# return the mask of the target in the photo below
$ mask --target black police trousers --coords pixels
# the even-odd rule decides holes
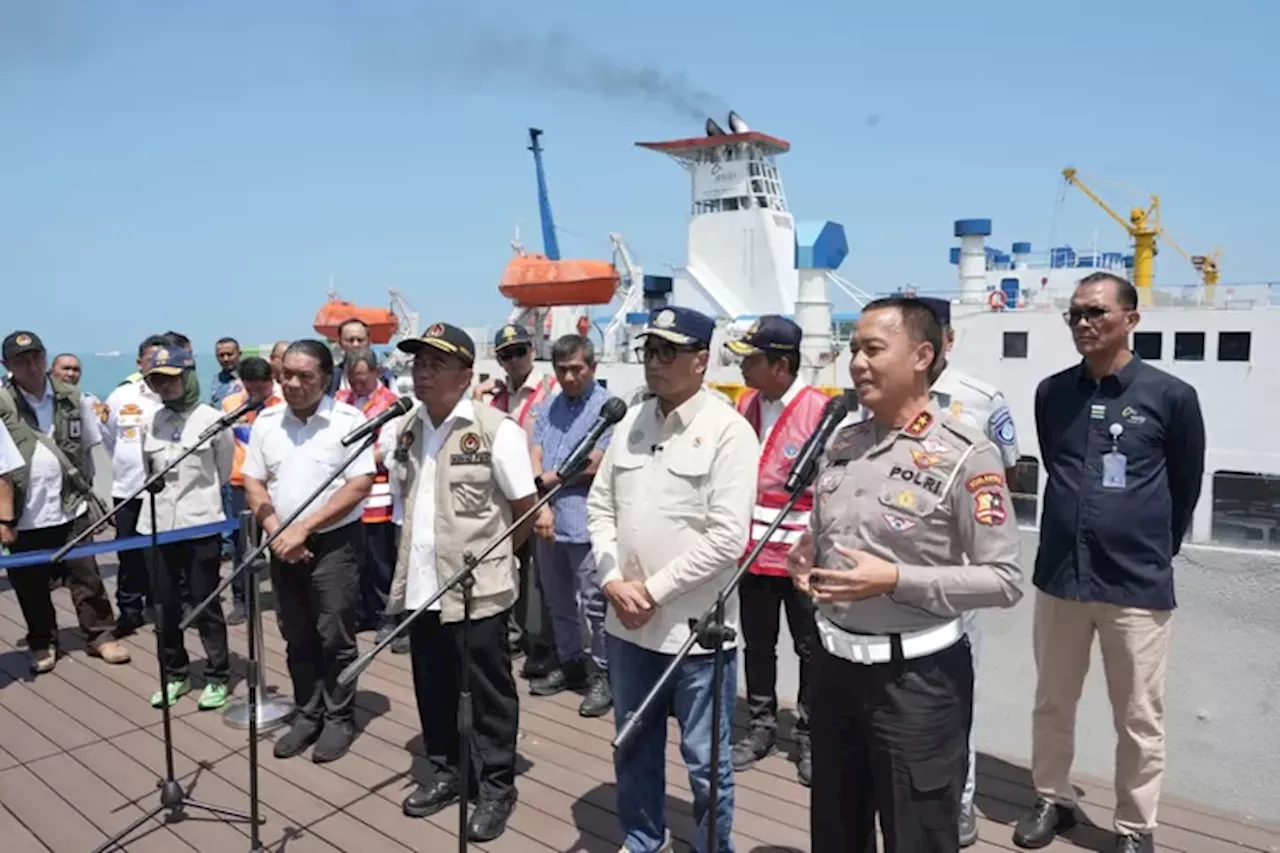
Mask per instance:
[[[869,665],[850,662],[828,653],[819,642],[814,649],[810,688],[813,771],[811,794],[811,853],[876,853],[875,822],[878,814],[886,853],[957,853],[960,800],[966,777],[974,676],[967,637],[947,648],[920,658],[902,661],[898,647],[892,662]]]

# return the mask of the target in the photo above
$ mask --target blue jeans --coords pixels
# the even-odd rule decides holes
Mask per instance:
[[[651,712],[636,729],[632,740],[614,754],[618,813],[625,834],[624,849],[629,853],[656,853],[665,841],[665,769],[667,708],[672,708],[681,730],[681,753],[687,767],[693,798],[693,815],[699,829],[695,853],[707,853],[711,761],[713,656],[707,653],[688,656]],[[629,715],[635,711],[671,661],[672,656],[653,652],[608,634],[607,640],[609,671],[614,701],[614,718],[618,731]],[[732,718],[737,691],[737,654],[732,650],[726,653],[723,692],[723,710],[720,728],[719,797],[717,812],[718,853],[735,853],[731,835],[734,804],[734,781],[730,756]]]
[[[583,625],[589,632],[589,654],[601,672],[607,672],[607,650],[604,627],[607,603],[600,586],[600,576],[590,543],[548,542],[539,538],[536,543],[536,565],[546,605],[551,616],[557,655],[561,664],[567,664],[584,658]]]

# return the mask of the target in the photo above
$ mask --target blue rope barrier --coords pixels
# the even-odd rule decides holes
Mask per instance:
[[[203,538],[237,530],[241,527],[238,517],[229,520],[159,533],[157,540],[160,545]],[[138,535],[126,538],[85,544],[71,550],[64,559],[92,556],[107,553],[141,549],[150,546],[151,535]],[[47,564],[56,549],[42,551],[24,552],[0,557],[0,570],[5,570]]]

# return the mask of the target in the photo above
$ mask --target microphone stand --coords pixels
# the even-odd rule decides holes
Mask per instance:
[[[166,775],[156,783],[160,791],[159,802],[156,806],[97,847],[92,853],[104,853],[115,848],[123,849],[123,841],[139,828],[163,812],[168,812],[166,822],[183,819],[187,808],[196,808],[215,816],[237,821],[252,821],[252,832],[256,835],[259,819],[254,815],[197,801],[189,797],[176,778],[167,673],[163,644],[166,602],[159,602],[155,609],[154,633],[157,641],[156,655],[158,662]],[[221,428],[201,438],[160,471],[152,476],[134,493],[52,555],[51,562],[60,562],[71,549],[100,529],[128,502],[137,498],[145,491],[151,495],[149,502],[151,529],[148,550],[151,588],[155,591],[160,574],[170,569],[163,564],[160,550],[155,498],[164,488],[165,475],[219,433]],[[177,584],[171,578],[166,587],[170,600],[177,593]]]
[[[654,706],[679,667],[690,654],[695,643],[713,653],[711,768],[709,784],[709,814],[706,849],[714,853],[718,850],[718,809],[720,781],[721,725],[725,665],[725,644],[736,640],[736,631],[724,622],[725,603],[737,589],[742,579],[810,483],[816,473],[816,457],[799,476],[796,487],[757,542],[735,569],[734,573],[718,594],[714,603],[701,617],[689,620],[690,634],[637,709],[630,714],[612,742],[615,751],[623,748],[635,735],[637,728]]]
[[[452,589],[461,588],[463,600],[462,636],[462,653],[457,716],[460,742],[458,763],[459,803],[458,849],[462,853],[468,850],[468,811],[471,753],[470,740],[473,724],[470,685],[470,653],[471,615],[475,568],[532,517],[564,487],[566,481],[585,469],[589,461],[585,456],[575,470],[558,472],[559,482],[540,497],[538,501],[502,532],[477,556],[468,551],[463,554],[464,567],[448,578],[432,596],[400,622],[390,634],[338,674],[338,683],[346,687],[359,676],[382,650],[407,632],[410,625],[431,608]]]

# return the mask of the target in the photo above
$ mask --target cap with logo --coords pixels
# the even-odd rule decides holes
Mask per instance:
[[[951,305],[950,300],[933,297],[917,297],[919,302],[923,303],[932,310],[941,325],[949,325],[951,321]]]
[[[653,310],[645,327],[638,336],[654,336],[678,345],[709,347],[715,328],[715,322],[712,318],[693,309],[673,306]]]
[[[182,374],[184,370],[192,369],[195,365],[193,356],[189,351],[178,347],[165,346],[156,348],[151,354],[145,369],[144,374],[148,376],[156,374],[170,376],[177,376]]]
[[[497,352],[509,347],[520,345],[530,346],[532,342],[532,337],[528,329],[522,326],[513,324],[507,324],[500,328],[494,338],[493,349]]]
[[[19,355],[30,352],[41,352],[45,349],[43,344],[37,335],[28,331],[15,331],[5,338],[2,345],[2,357],[6,362]]]
[[[426,332],[419,338],[402,341],[397,345],[400,350],[415,355],[425,347],[431,347],[448,354],[460,357],[467,366],[473,365],[475,357],[475,346],[471,337],[461,328],[446,323],[435,323],[427,328]]]
[[[727,342],[725,346],[732,352],[741,356],[748,356],[763,352],[799,352],[802,335],[800,327],[790,319],[777,315],[764,315],[757,319],[740,339]]]

